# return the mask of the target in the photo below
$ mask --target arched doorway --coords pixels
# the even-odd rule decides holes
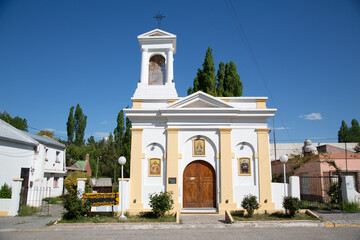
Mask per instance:
[[[208,163],[204,161],[199,160],[191,163],[185,168],[183,175],[183,208],[211,208],[216,207],[216,178],[215,171],[212,166]]]

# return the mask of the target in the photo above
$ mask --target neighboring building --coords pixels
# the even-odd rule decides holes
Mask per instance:
[[[86,156],[85,160],[74,160],[70,159],[70,161],[72,161],[76,162],[69,167],[66,167],[68,173],[67,175],[71,173],[72,172],[79,171],[84,172],[87,176],[91,177],[92,175],[92,171],[90,165],[89,154],[86,154]]]
[[[329,198],[326,192],[329,188],[331,183],[338,181],[338,176],[334,167],[332,167],[325,161],[334,161],[341,170],[342,175],[349,175],[354,178],[355,188],[359,193],[360,163],[360,155],[352,151],[357,143],[347,143],[347,154],[345,154],[345,143],[312,144],[310,140],[306,140],[301,148],[298,147],[292,151],[297,152],[301,149],[316,149],[316,154],[314,154],[314,159],[295,170],[294,175],[300,177],[300,183],[301,197],[305,200],[328,201]],[[278,160],[272,162],[272,173],[282,176],[283,174],[283,164]],[[293,166],[289,162],[286,166],[286,172],[289,173]],[[306,154],[306,150],[294,155]],[[287,149],[291,152],[290,148],[291,144],[289,144]]]
[[[113,191],[112,179],[110,178],[91,178],[91,184],[92,192],[95,193],[112,193]]]
[[[52,197],[61,195],[63,191],[63,181],[65,173],[65,152],[66,146],[55,140],[45,136],[40,136],[23,131],[17,129],[0,119],[0,163],[2,167],[0,169],[0,185],[6,183],[11,186],[12,184],[12,179],[23,179],[21,195],[21,202],[30,205],[38,205],[43,197]]]
[[[132,139],[131,160],[129,212],[136,213],[150,209],[149,202],[149,194],[162,191],[173,191],[174,211],[191,212],[218,212],[222,213],[226,210],[235,210],[241,208],[241,202],[244,196],[250,194],[257,196],[261,206],[260,210],[275,210],[271,181],[271,177],[268,128],[267,119],[274,116],[276,109],[268,109],[266,105],[267,97],[214,97],[202,92],[197,92],[186,97],[178,97],[175,87],[173,75],[173,56],[176,52],[176,36],[162,30],[157,29],[138,36],[142,55],[140,81],[132,98],[133,105],[131,109],[124,109],[127,116],[132,122]]]

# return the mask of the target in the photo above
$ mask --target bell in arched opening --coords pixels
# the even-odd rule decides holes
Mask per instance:
[[[165,83],[165,59],[163,56],[159,55],[152,56],[149,62],[149,85],[164,85]]]

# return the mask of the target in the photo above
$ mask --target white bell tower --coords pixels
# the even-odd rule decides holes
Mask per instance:
[[[156,29],[138,36],[138,39],[142,54],[140,80],[136,90],[132,99],[174,99],[178,97],[175,87],[173,72],[173,56],[176,52],[176,35],[164,31],[159,29]]]

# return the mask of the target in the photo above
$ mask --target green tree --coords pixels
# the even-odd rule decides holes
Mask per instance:
[[[223,94],[222,94],[218,96],[231,97],[237,97],[242,95],[242,83],[240,80],[240,76],[238,75],[236,66],[234,62],[230,61],[230,63],[227,63],[225,67],[225,73],[223,86],[224,90]]]
[[[193,86],[188,89],[188,95],[198,91],[202,91],[211,95],[221,97],[235,97],[242,96],[243,86],[242,82],[240,80],[240,76],[238,75],[236,66],[234,62],[226,63],[220,62],[216,77],[215,76],[215,70],[213,58],[212,53],[212,48],[208,47],[203,65],[203,69],[198,69],[197,75],[193,82]]]
[[[222,62],[220,62],[219,67],[217,74],[217,86],[216,91],[217,89],[217,95],[220,96],[224,96],[224,88],[225,72],[225,64]]]
[[[74,113],[74,108],[73,105],[70,109],[70,110],[67,123],[67,134],[69,143],[72,143],[74,139],[75,124]]]
[[[47,136],[54,139],[54,131],[51,131],[49,130],[44,129],[42,130],[41,131],[37,133],[37,135],[42,136]]]
[[[124,136],[124,156],[127,160],[124,166],[124,177],[130,177],[130,169],[131,151],[131,129],[132,125],[130,120],[127,117],[126,119],[126,128]]]
[[[338,132],[338,140],[339,144],[341,142],[347,142],[348,134],[348,127],[344,120],[342,120],[341,126],[339,131]]]
[[[26,131],[28,131],[28,127],[26,118],[22,118],[18,116],[17,116],[13,118],[7,113],[5,111],[4,113],[0,113],[0,119],[8,123],[14,127],[21,130]]]
[[[87,116],[83,114],[82,110],[79,104],[77,104],[75,111],[74,117],[75,123],[75,139],[74,143],[78,146],[83,145],[84,143],[84,139],[85,131],[87,120]]]
[[[354,118],[351,122],[351,127],[349,133],[350,136],[349,137],[352,143],[353,142],[360,142],[360,127],[358,121],[355,119]]]
[[[87,141],[88,143],[88,145],[95,144],[96,142],[94,136],[90,136]]]
[[[351,127],[349,128],[345,122],[343,119],[341,125],[339,132],[338,130],[338,142],[360,142],[360,127],[358,121],[355,119],[354,118],[351,122]]]
[[[120,156],[124,154],[124,146],[123,148],[124,142],[125,125],[124,122],[124,113],[122,109],[118,114],[117,119],[117,125],[115,129],[114,130],[114,134],[115,148],[117,156]]]
[[[204,92],[212,95],[216,95],[216,84],[215,69],[214,62],[212,54],[212,50],[209,46],[206,52],[205,59],[202,65],[204,69],[198,69],[197,75],[194,80],[193,84],[193,88],[190,87],[187,94],[199,91],[203,91]]]

